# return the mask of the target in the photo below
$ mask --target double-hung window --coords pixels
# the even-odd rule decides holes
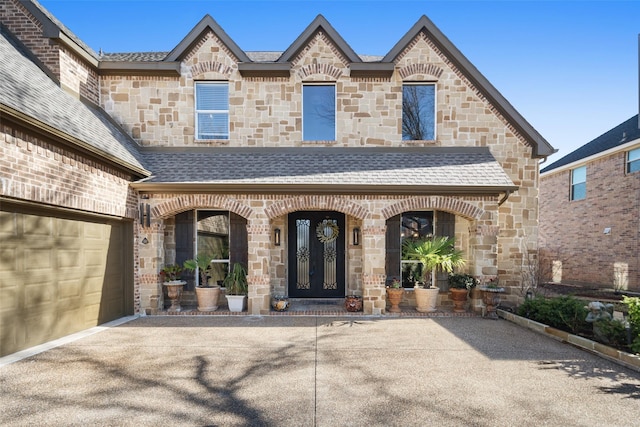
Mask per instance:
[[[303,133],[303,140],[308,141],[331,141],[336,139],[336,100],[335,85],[331,84],[309,84],[303,86],[303,107],[302,105],[303,119],[302,127]]]
[[[586,166],[582,166],[571,170],[571,189],[570,200],[581,200],[586,198]]]
[[[227,82],[196,82],[195,87],[196,119],[196,139],[200,140],[219,139],[229,139],[229,91]]]
[[[640,148],[636,148],[627,152],[627,173],[631,173],[640,171]]]
[[[435,84],[404,84],[402,98],[402,140],[408,141],[413,140],[435,140]]]

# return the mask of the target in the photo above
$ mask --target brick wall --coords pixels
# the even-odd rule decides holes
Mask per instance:
[[[42,36],[43,26],[16,0],[7,0],[0,2],[0,20],[50,71],[58,80],[63,88],[71,93],[89,100],[95,104],[99,104],[98,76],[96,70],[90,66],[78,56],[52,39]]]
[[[43,139],[26,133],[4,122],[0,128],[0,195],[40,203],[120,217],[135,218],[137,210],[137,197],[128,185],[132,177],[109,166],[86,157]]]
[[[624,279],[621,286],[640,291],[640,173],[625,174],[625,152],[619,152],[592,161],[587,164],[586,199],[570,202],[570,170],[550,171],[541,178],[540,193],[540,249],[550,263],[555,261],[556,268],[561,268],[556,278],[568,283],[594,284],[603,287],[614,287],[614,280]],[[604,228],[612,228],[609,236],[604,233]]]

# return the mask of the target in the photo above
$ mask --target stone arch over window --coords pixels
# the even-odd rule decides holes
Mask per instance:
[[[425,196],[404,200],[383,209],[381,213],[384,218],[387,219],[407,211],[418,210],[437,210],[449,212],[463,217],[469,220],[479,220],[485,215],[486,211],[462,200],[455,198],[443,196]]]
[[[315,74],[322,74],[330,77],[335,80],[338,80],[342,74],[342,70],[341,70],[330,64],[311,64],[301,67],[298,73],[301,79],[305,79]]]
[[[248,205],[241,203],[237,200],[221,195],[206,194],[204,195],[183,195],[175,197],[156,206],[152,210],[152,217],[162,219],[164,219],[185,211],[196,209],[216,209],[227,210],[248,219],[254,215],[254,211]]]
[[[359,219],[365,219],[370,217],[371,213],[365,207],[350,200],[333,196],[302,196],[300,197],[290,198],[277,202],[265,209],[265,213],[270,220],[287,214],[292,212],[304,210],[328,210],[341,212]]]
[[[413,64],[400,68],[398,72],[401,78],[404,80],[413,75],[419,75],[419,74],[432,76],[436,79],[440,78],[443,72],[443,69],[433,64],[421,63]]]
[[[208,72],[212,72],[217,73],[221,75],[226,79],[230,79],[233,69],[225,64],[215,61],[203,61],[205,62],[200,62],[190,67],[191,74],[194,79],[201,76]]]

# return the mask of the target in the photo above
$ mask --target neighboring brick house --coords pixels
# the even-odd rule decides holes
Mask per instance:
[[[540,180],[540,223],[539,246],[549,280],[566,283],[640,291],[640,121],[636,115],[590,142],[542,169]]]
[[[1,231],[15,246],[2,254],[2,295],[14,298],[2,308],[3,322],[23,323],[19,333],[2,333],[19,346],[59,334],[53,330],[38,337],[33,328],[103,305],[110,284],[91,282],[96,294],[69,310],[67,301],[82,284],[77,278],[95,271],[108,275],[113,257],[125,277],[114,304],[127,314],[160,308],[163,294],[158,272],[164,266],[206,252],[216,259],[218,281],[229,264],[238,261],[248,264],[249,314],[267,314],[272,294],[317,298],[362,294],[366,314],[385,314],[385,284],[393,277],[402,277],[407,288],[412,285],[416,266],[401,259],[400,243],[405,236],[454,235],[468,258],[466,271],[482,278],[498,276],[509,298],[517,298],[526,254],[537,253],[538,162],[555,151],[426,17],[422,17],[384,57],[360,57],[322,16],[318,16],[284,52],[244,52],[207,14],[171,52],[97,55],[35,1],[10,0],[0,3],[2,58],[0,100],[3,115],[0,172],[2,183]],[[29,223],[34,235],[41,225],[69,217],[76,222],[41,232],[49,237],[38,244],[18,226]],[[113,242],[94,249],[93,223],[117,226]],[[29,275],[40,267],[36,254],[47,259],[42,269],[56,271],[48,287],[26,286],[45,278]],[[78,226],[88,231],[83,235],[74,231],[61,250],[57,235]],[[114,311],[84,323],[116,317]],[[37,310],[48,311],[48,317],[38,322]],[[447,280],[438,279],[444,292]]]

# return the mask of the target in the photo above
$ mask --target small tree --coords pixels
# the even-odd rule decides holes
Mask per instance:
[[[184,269],[194,272],[199,271],[200,277],[199,287],[209,287],[207,278],[211,268],[211,264],[212,256],[202,254],[198,255],[194,259],[186,260],[183,264]]]

